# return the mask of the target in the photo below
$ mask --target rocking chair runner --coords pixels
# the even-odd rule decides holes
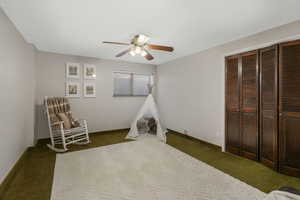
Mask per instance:
[[[50,133],[51,144],[47,145],[49,148],[57,152],[64,152],[68,150],[67,145],[71,144],[75,144],[82,145],[90,143],[90,141],[88,133],[88,129],[86,120],[78,120],[73,118],[72,115],[69,102],[67,98],[59,97],[50,97],[52,98],[45,97],[45,101],[44,101],[48,122],[49,129]],[[56,147],[59,146],[61,147]]]

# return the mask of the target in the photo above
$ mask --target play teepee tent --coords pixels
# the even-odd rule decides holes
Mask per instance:
[[[159,117],[158,110],[155,102],[153,97],[151,93],[150,93],[147,98],[145,102],[134,119],[133,123],[131,124],[131,128],[127,136],[125,137],[128,139],[137,139],[139,135],[138,129],[137,126],[137,121],[146,115],[150,115],[155,119],[157,128],[156,131],[157,131],[156,134],[157,138],[163,142],[166,142],[166,132],[163,128],[160,122]]]

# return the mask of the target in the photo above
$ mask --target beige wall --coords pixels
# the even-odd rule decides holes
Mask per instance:
[[[224,142],[224,76],[224,56],[257,48],[270,45],[276,42],[300,38],[300,21],[292,23],[245,38],[206,50],[193,55],[178,59],[165,64],[159,65],[157,69],[158,78],[157,89],[157,96],[161,114],[166,127],[181,132],[188,131],[188,134],[197,138],[222,146]]]
[[[138,64],[108,60],[58,54],[43,52],[37,52],[37,70],[36,74],[37,78],[36,103],[37,110],[36,127],[36,138],[45,138],[49,137],[48,129],[44,113],[41,110],[44,96],[64,96],[65,92],[65,62],[76,62],[81,64],[95,64],[97,68],[96,90],[97,94],[97,98],[74,98],[70,99],[71,106],[75,117],[85,119],[88,121],[89,131],[91,132],[116,129],[129,128],[130,124],[138,110],[144,101],[146,97],[113,97],[113,71],[126,71],[144,73],[156,73],[156,66],[143,64]]]
[[[27,147],[33,144],[34,104],[34,89],[35,85],[34,72],[34,61],[35,51],[33,47],[25,42],[23,38],[0,8],[0,70],[1,68],[0,79],[1,94],[0,103],[1,107],[0,112],[0,133],[1,137],[0,142],[0,184],[9,171]]]

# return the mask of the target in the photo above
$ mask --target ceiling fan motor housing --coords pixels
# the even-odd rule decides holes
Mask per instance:
[[[137,46],[141,46],[139,47],[145,46],[149,39],[150,38],[144,35],[140,34],[135,36],[134,37],[132,40],[132,44],[136,45]]]

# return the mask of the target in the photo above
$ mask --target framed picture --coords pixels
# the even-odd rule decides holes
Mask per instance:
[[[66,63],[66,78],[70,78],[79,79],[80,77],[80,64],[78,63]]]
[[[93,83],[87,82],[85,82],[84,85],[84,97],[88,97],[86,98],[92,97],[96,97],[96,84],[92,82]]]
[[[66,94],[65,92],[66,97],[70,97],[79,98],[80,96],[80,82],[67,82],[66,85]]]
[[[88,64],[84,64],[84,79],[96,79],[96,66],[94,65]]]

